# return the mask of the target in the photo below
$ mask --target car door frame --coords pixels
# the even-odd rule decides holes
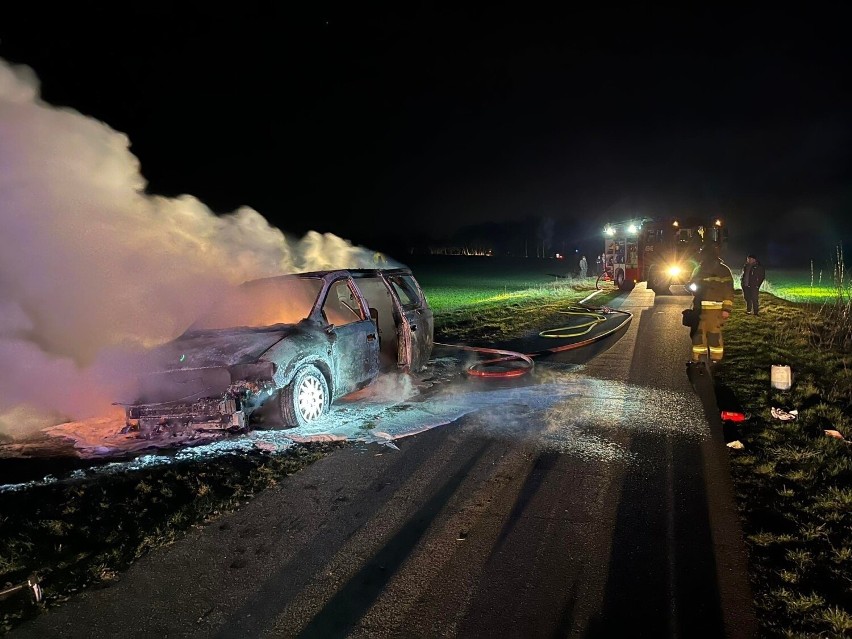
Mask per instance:
[[[348,272],[342,272],[326,278],[326,284],[320,296],[317,308],[322,311],[335,285],[343,280],[358,303],[361,319],[342,325],[332,325],[324,318],[325,330],[329,338],[330,361],[333,379],[333,388],[332,395],[336,398],[362,388],[375,379],[379,371],[379,345],[377,327],[370,317],[366,300]]]
[[[433,345],[433,313],[429,307],[421,287],[411,272],[405,269],[395,269],[380,272],[392,294],[393,301],[400,319],[398,330],[399,353],[398,357],[399,367],[404,371],[419,371],[426,367]],[[410,278],[418,298],[417,306],[405,307],[391,279],[394,276]]]

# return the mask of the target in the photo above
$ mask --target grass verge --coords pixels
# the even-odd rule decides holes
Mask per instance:
[[[761,314],[756,317],[747,314],[740,299],[725,329],[726,361],[719,375],[737,393],[751,417],[741,430],[742,450],[732,450],[732,473],[749,556],[751,581],[762,637],[852,637],[852,446],[848,443],[852,433],[852,356],[849,337],[850,318],[838,304],[807,305],[795,304],[761,292]],[[795,383],[786,391],[771,388],[771,365],[784,364],[791,366]],[[772,407],[798,411],[797,419],[784,422],[770,415]],[[825,431],[838,431],[846,440],[828,436]]]

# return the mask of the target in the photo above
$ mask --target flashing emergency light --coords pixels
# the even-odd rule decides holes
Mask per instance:
[[[633,223],[631,223],[628,227],[628,231],[630,234],[634,234],[638,231],[638,227]]]
[[[606,226],[604,229],[604,233],[609,236],[613,236],[615,233],[615,229],[611,226]]]
[[[682,269],[681,266],[677,265],[671,265],[668,269],[668,274],[671,276],[678,276],[682,273]]]

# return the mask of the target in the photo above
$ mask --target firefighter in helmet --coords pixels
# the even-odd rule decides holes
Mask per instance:
[[[692,345],[692,363],[702,362],[717,363],[723,359],[724,349],[722,334],[722,327],[732,311],[734,294],[733,278],[731,270],[719,257],[719,246],[713,242],[704,241],[699,254],[699,263],[693,272],[689,286],[694,295],[693,309],[699,313],[699,321],[697,329],[691,333]]]

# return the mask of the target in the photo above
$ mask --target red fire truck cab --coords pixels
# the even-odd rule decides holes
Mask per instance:
[[[637,282],[647,281],[647,286],[658,294],[667,294],[672,284],[685,284],[689,279],[698,261],[698,253],[704,243],[711,243],[720,248],[727,239],[727,230],[720,219],[707,220],[703,219],[670,217],[666,218],[647,218],[606,225],[604,232],[604,273],[600,279],[612,279],[621,290],[631,290]]]

